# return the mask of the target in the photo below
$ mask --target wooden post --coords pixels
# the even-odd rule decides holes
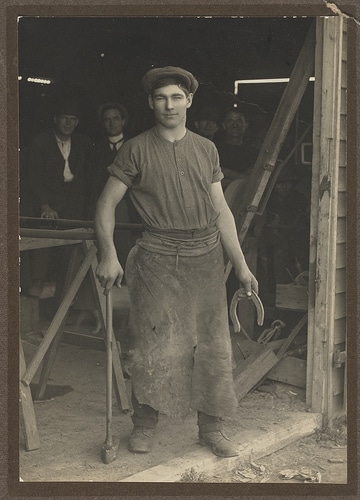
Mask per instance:
[[[317,42],[315,80],[315,113],[313,144],[313,178],[310,261],[309,316],[309,329],[307,383],[309,389],[307,393],[307,402],[314,411],[323,413],[325,417],[325,425],[332,412],[333,393],[332,388],[333,378],[334,330],[335,308],[336,249],[338,225],[338,187],[340,120],[342,35],[343,21],[341,17],[332,17],[317,19]]]
[[[25,441],[25,446],[27,451],[38,449],[40,446],[40,442],[34,409],[32,396],[30,387],[23,384],[20,380],[19,395],[21,407],[21,425],[23,429]],[[24,353],[21,338],[19,338],[20,372],[20,378],[21,378],[26,368]]]

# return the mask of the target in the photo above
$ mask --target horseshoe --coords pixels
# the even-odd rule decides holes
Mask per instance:
[[[237,308],[238,304],[242,299],[247,298],[247,299],[251,298],[256,308],[257,314],[257,324],[262,327],[264,320],[264,308],[262,303],[259,297],[256,292],[252,289],[251,297],[248,297],[244,288],[239,288],[234,294],[230,306],[230,317],[234,326],[234,330],[237,334],[241,331],[241,327],[239,319],[237,315]]]

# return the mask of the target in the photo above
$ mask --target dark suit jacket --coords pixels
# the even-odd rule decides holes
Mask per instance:
[[[95,212],[96,203],[108,179],[109,175],[107,167],[112,164],[116,156],[117,151],[112,150],[106,138],[95,145],[92,150],[88,179],[88,218],[92,219]]]
[[[69,157],[69,165],[74,177],[72,182],[65,183],[63,177],[65,161],[60,151],[53,130],[36,135],[33,139],[30,147],[26,171],[26,180],[33,203],[33,215],[39,216],[41,211],[41,205],[48,204],[57,211],[60,218],[77,219],[83,219],[85,214],[86,194],[86,182],[91,146],[91,140],[83,134],[73,133],[71,140],[71,151]]]

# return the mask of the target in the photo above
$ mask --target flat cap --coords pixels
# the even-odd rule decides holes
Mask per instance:
[[[165,78],[169,78],[173,77],[181,80],[189,91],[194,94],[198,87],[198,82],[196,78],[188,71],[182,68],[178,67],[168,66],[158,68],[154,68],[148,71],[145,75],[142,80],[143,87],[146,93],[149,95],[154,87],[154,85],[157,81]]]

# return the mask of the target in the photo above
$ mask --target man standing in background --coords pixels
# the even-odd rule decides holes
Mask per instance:
[[[25,215],[51,219],[67,219],[80,220],[85,218],[86,196],[86,180],[91,148],[91,142],[88,137],[75,131],[79,122],[80,110],[78,101],[70,99],[61,99],[56,104],[53,119],[53,127],[33,137],[25,167],[24,185],[27,192],[26,196],[31,205]],[[50,249],[40,249],[33,252],[29,260],[30,264],[26,265],[26,256],[22,256],[22,287],[25,293],[35,296],[41,295],[49,264]],[[53,254],[63,254],[62,249],[56,249]],[[64,267],[58,274],[64,276]],[[62,276],[58,276],[60,282]],[[27,274],[25,268],[29,269]]]
[[[99,106],[97,113],[98,121],[106,134],[104,138],[94,145],[91,157],[88,182],[88,219],[93,220],[95,213],[95,209],[97,201],[109,177],[108,167],[113,163],[118,152],[128,138],[125,129],[129,119],[129,115],[125,106],[117,102],[106,102]],[[115,244],[120,262],[125,265],[128,254],[135,241],[136,235],[129,231],[121,231],[115,232]],[[124,199],[120,202],[116,209],[115,219],[117,223],[135,223],[139,222],[137,214],[127,194]]]

